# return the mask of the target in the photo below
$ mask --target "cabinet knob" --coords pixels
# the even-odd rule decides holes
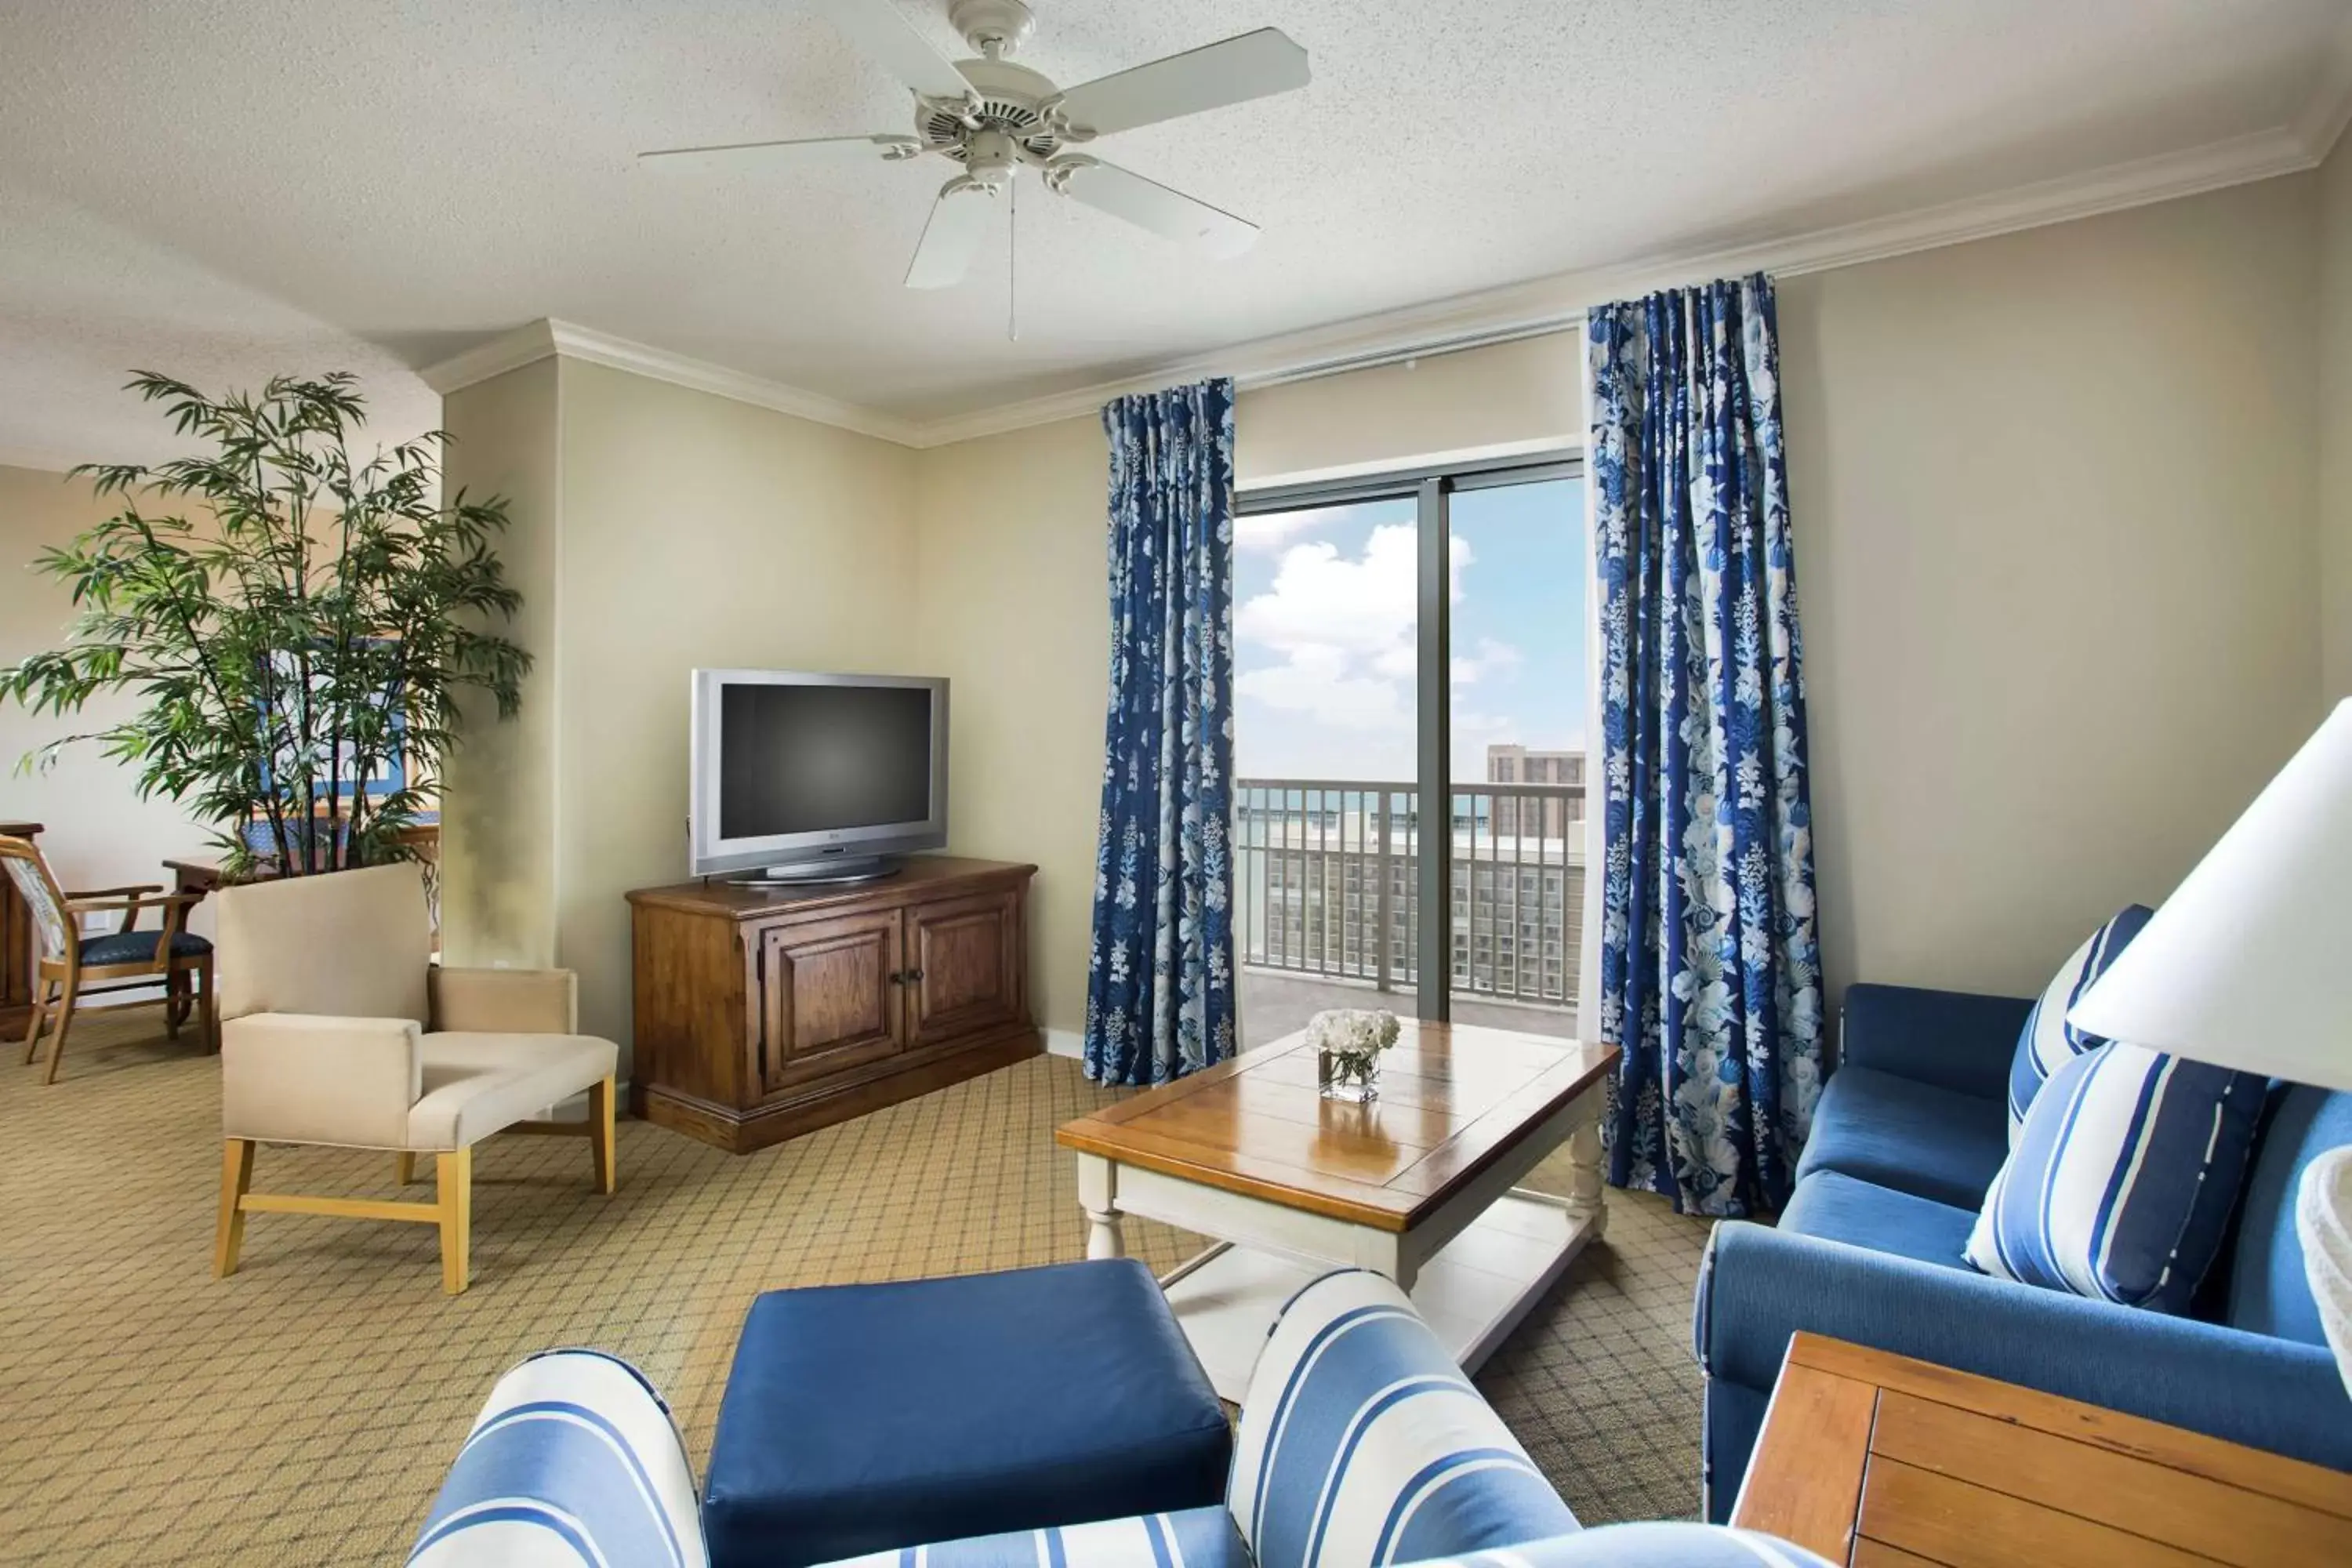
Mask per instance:
[[[920,982],[924,977],[924,972],[919,968],[905,972],[905,979],[908,982]]]

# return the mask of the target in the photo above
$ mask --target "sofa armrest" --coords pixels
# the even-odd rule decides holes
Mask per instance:
[[[2352,1403],[2327,1347],[2258,1335],[2217,1324],[2095,1300],[1746,1223],[1718,1224],[1702,1266],[1695,1317],[1696,1349],[1706,1374],[1759,1393],[1771,1389],[1792,1334],[1806,1331],[2095,1405],[2337,1468],[2352,1468]],[[1737,1488],[1738,1476],[1724,1476],[1717,1485]]]
[[[518,1034],[577,1034],[576,974],[568,969],[529,970],[436,966],[429,971],[431,1030]]]
[[[1226,1503],[1256,1568],[1360,1568],[1496,1549],[1574,1531],[1578,1522],[1502,1421],[1462,1373],[1458,1363],[1393,1281],[1367,1270],[1344,1268],[1307,1285],[1286,1304],[1262,1348],[1242,1405]],[[1318,1517],[1349,1522],[1324,1529]]]
[[[928,1568],[1034,1568],[1042,1561],[1070,1568],[1254,1568],[1245,1545],[1220,1539],[1216,1529],[1224,1510],[1208,1509],[1024,1531],[930,1545],[919,1549]],[[1403,1568],[1486,1568],[1499,1562],[1516,1568],[1832,1568],[1821,1556],[1777,1537],[1696,1521],[1623,1522],[1511,1545],[1506,1552],[1422,1559]],[[817,1566],[821,1568],[900,1568],[912,1554],[903,1548]],[[1331,1568],[1348,1560],[1327,1547],[1322,1562]]]
[[[228,1019],[222,1026],[223,1131],[228,1138],[394,1149],[406,1147],[409,1111],[423,1092],[418,1026],[413,1020],[265,1013]]]
[[[1860,984],[1848,987],[1843,1003],[1838,1065],[1865,1067],[1979,1098],[2004,1099],[2016,1041],[2032,1005],[2032,1000],[1892,985]]]
[[[408,1568],[484,1568],[524,1563],[668,1563],[682,1568],[707,1568],[709,1557],[698,1519],[690,1462],[668,1408],[640,1372],[616,1358],[591,1349],[544,1352],[515,1366],[496,1384],[448,1473],[407,1561]]]

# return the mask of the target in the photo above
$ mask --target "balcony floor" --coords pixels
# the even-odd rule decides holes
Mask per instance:
[[[1244,1050],[1298,1031],[1315,1013],[1330,1008],[1384,1008],[1409,1016],[1414,1005],[1411,991],[1381,991],[1370,984],[1245,966],[1241,967],[1238,996]],[[1457,992],[1450,1008],[1455,1022],[1563,1038],[1574,1037],[1574,1008],[1474,1000]]]

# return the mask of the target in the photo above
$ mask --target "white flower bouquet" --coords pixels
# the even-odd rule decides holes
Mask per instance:
[[[1307,1025],[1307,1038],[1318,1054],[1319,1088],[1326,1098],[1368,1103],[1378,1098],[1377,1079],[1380,1056],[1394,1045],[1400,1034],[1397,1017],[1386,1010],[1336,1009],[1317,1013]]]

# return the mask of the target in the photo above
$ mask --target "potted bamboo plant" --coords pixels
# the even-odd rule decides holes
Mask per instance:
[[[504,500],[440,495],[439,432],[360,458],[352,449],[366,416],[352,375],[273,379],[258,394],[210,397],[173,378],[142,372],[129,384],[205,450],[154,466],[100,464],[77,469],[120,510],[34,565],[67,584],[77,610],[66,646],[0,670],[0,695],[39,713],[77,714],[100,693],[134,692],[139,711],[106,727],[61,737],[23,758],[22,767],[45,766],[61,746],[85,741],[137,770],[140,795],[177,799],[200,820],[215,824],[226,875],[310,875],[407,856],[404,837],[437,803],[440,763],[457,736],[462,695],[485,694],[501,720],[517,712],[530,655],[494,630],[521,605],[490,545],[508,524]]]

